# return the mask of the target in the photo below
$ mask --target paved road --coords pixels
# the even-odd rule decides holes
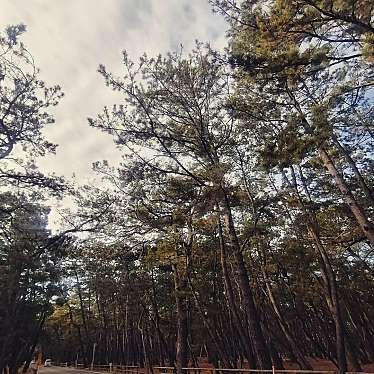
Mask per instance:
[[[38,374],[71,374],[96,373],[89,371],[85,370],[81,370],[73,368],[65,367],[52,366],[50,367],[40,367],[38,371]]]
[[[53,366],[49,367],[40,367],[38,370],[38,374],[67,374],[74,373],[78,374],[74,368],[68,368],[62,367]]]

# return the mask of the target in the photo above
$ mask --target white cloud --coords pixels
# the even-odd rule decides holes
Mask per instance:
[[[117,97],[103,84],[102,79],[96,71],[99,63],[103,63],[110,70],[121,74],[121,50],[126,49],[134,60],[145,52],[149,55],[154,55],[178,48],[181,43],[187,51],[192,48],[196,39],[211,42],[214,46],[222,48],[224,44],[225,22],[217,15],[213,15],[207,0],[0,0],[0,26],[4,29],[8,24],[26,23],[28,30],[23,39],[41,69],[41,76],[49,84],[60,84],[66,96],[55,110],[56,124],[46,131],[48,138],[59,145],[57,156],[49,156],[39,162],[42,169],[69,176],[74,172],[79,182],[90,175],[92,161],[104,159],[115,162],[119,160],[119,155],[110,137],[88,126],[86,118],[100,113],[104,105],[114,103]]]

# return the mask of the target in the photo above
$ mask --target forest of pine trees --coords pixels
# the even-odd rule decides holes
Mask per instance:
[[[108,90],[115,90],[122,99],[88,119],[88,125],[112,136],[114,144],[123,155],[120,167],[114,167],[110,160],[97,161],[92,167],[103,182],[78,186],[65,178],[41,173],[34,160],[56,150],[45,137],[42,129],[53,124],[50,108],[63,96],[59,86],[50,87],[41,80],[31,54],[21,42],[24,25],[7,27],[0,39],[0,373],[7,367],[12,374],[28,366],[37,347],[56,362],[91,364],[95,345],[95,363],[175,367],[178,374],[187,366],[199,367],[202,361],[224,368],[250,367],[260,369],[283,368],[289,360],[301,369],[312,370],[315,358],[333,362],[337,372],[364,372],[367,364],[374,362],[374,90],[374,6],[371,0],[210,0],[212,8],[228,20],[227,48],[224,54],[199,41],[192,52],[175,51],[163,56],[143,57],[136,62],[124,51],[122,76],[113,75],[105,65],[98,69]],[[51,200],[69,197],[76,209],[64,211],[65,220],[56,234],[47,227]]]

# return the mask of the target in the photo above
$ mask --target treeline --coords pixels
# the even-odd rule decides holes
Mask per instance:
[[[225,367],[235,367],[244,362],[258,368],[282,367],[284,357],[292,358],[303,370],[312,368],[308,357],[325,358],[334,362],[342,373],[348,367],[361,372],[362,365],[373,360],[373,237],[372,88],[372,6],[367,2],[307,1],[241,2],[216,1],[212,6],[227,17],[230,23],[229,55],[225,57],[200,44],[187,58],[181,52],[155,58],[144,57],[136,65],[124,54],[124,77],[116,78],[102,66],[99,70],[107,85],[123,94],[124,101],[91,120],[89,124],[110,134],[125,156],[118,171],[105,162],[94,165],[110,187],[110,192],[92,188],[79,195],[82,216],[94,215],[100,219],[102,237],[96,237],[74,249],[76,278],[69,305],[62,306],[48,325],[66,344],[64,361],[78,355],[86,363],[92,361],[92,346],[96,343],[96,359],[100,362],[135,364],[176,364],[178,372],[189,363],[196,366],[198,357],[207,355],[211,363]],[[63,325],[70,326],[69,335]]]
[[[135,64],[123,53],[124,75],[118,79],[103,66],[98,69],[108,86],[124,95],[123,101],[88,121],[90,125],[112,135],[116,146],[124,152],[120,168],[113,168],[108,161],[94,164],[95,171],[103,176],[103,186],[85,186],[73,191],[79,210],[74,216],[75,228],[90,231],[89,235],[64,242],[65,257],[62,265],[64,285],[59,288],[58,299],[41,335],[42,346],[46,354],[59,361],[137,365],[175,365],[179,374],[186,365],[199,366],[199,357],[206,357],[213,365],[228,368],[246,364],[253,368],[282,368],[287,357],[304,369],[312,369],[310,357],[332,360],[339,372],[362,371],[365,364],[374,361],[374,227],[372,222],[374,205],[373,178],[373,7],[370,1],[305,0],[242,1],[212,1],[213,9],[223,14],[230,24],[227,54],[223,55],[199,43],[188,56],[180,51],[155,58],[143,57]]]
[[[49,209],[45,201],[48,197],[60,195],[67,189],[62,178],[45,175],[39,171],[35,163],[35,158],[55,151],[55,145],[45,139],[42,132],[44,127],[53,123],[53,118],[49,113],[49,108],[57,104],[62,94],[59,86],[48,87],[41,81],[32,56],[26,48],[18,39],[25,30],[25,25],[8,26],[0,36],[0,373],[7,367],[10,373],[15,373],[24,361],[26,369],[32,359],[46,319],[53,311],[50,298],[60,293],[59,281],[62,271],[61,264],[65,239],[63,235],[52,236],[47,228]]]

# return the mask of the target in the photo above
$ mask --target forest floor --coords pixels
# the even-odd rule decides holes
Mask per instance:
[[[311,365],[314,371],[318,372],[319,371],[333,371],[337,372],[337,368],[333,362],[325,359],[311,358],[307,358],[307,359]],[[300,370],[299,365],[294,362],[287,360],[286,359],[283,363],[285,370]],[[362,373],[374,373],[374,362],[369,364],[362,365]],[[212,368],[213,366],[206,361],[206,359],[199,359],[199,367],[204,368]],[[244,363],[244,368],[249,368],[249,366]],[[349,370],[353,372],[353,368],[349,367]]]
[[[336,371],[337,369],[335,365],[331,361],[324,359],[308,358],[308,360],[315,371]],[[284,365],[285,369],[294,370],[300,369],[296,363],[294,363],[285,360]],[[362,364],[362,368],[363,372],[370,373],[374,373],[374,363],[363,365]],[[349,370],[354,370],[351,368],[349,368]]]

